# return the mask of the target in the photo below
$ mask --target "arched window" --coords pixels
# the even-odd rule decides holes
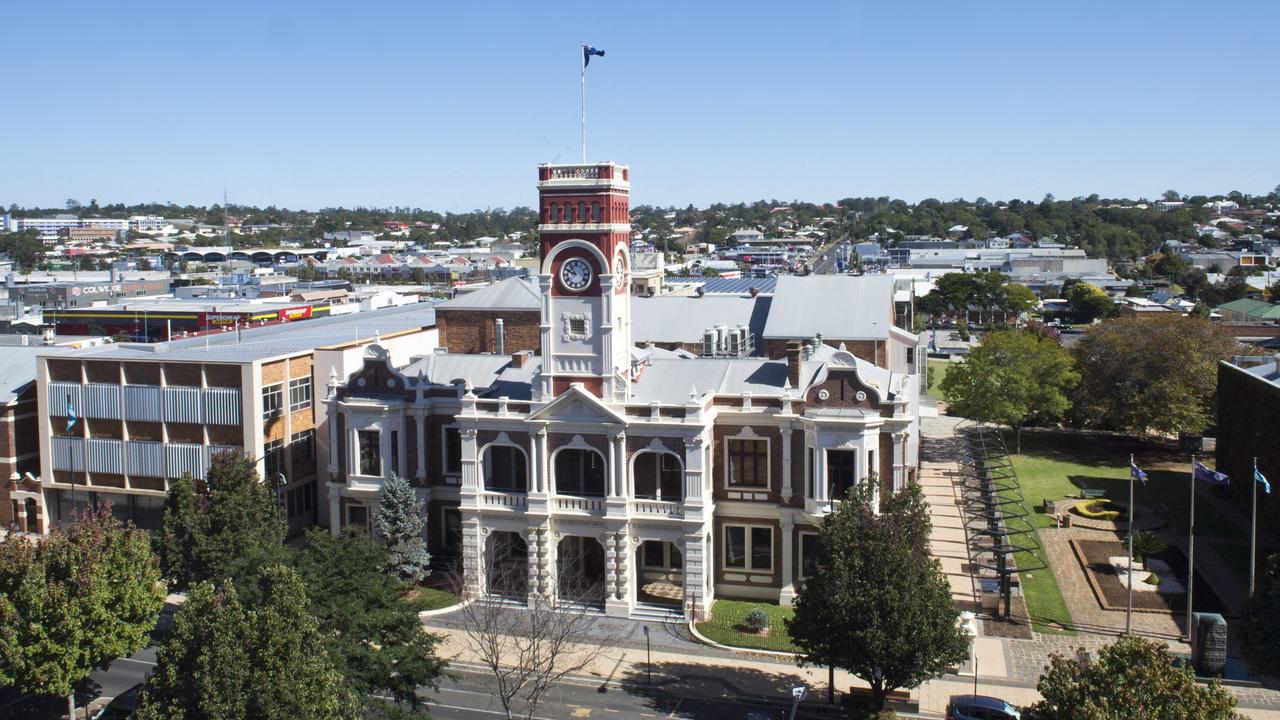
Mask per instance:
[[[592,202],[591,207],[591,211],[590,222],[595,223],[601,222],[600,213],[601,208],[599,202]]]
[[[594,450],[575,448],[565,448],[556,453],[554,465],[556,493],[564,495],[589,496],[605,496],[605,462],[603,456]]]
[[[635,456],[633,466],[634,498],[651,500],[678,501],[683,500],[683,471],[679,458],[672,453],[653,451],[643,451]]]
[[[577,215],[574,222],[583,223],[587,222],[586,215],[586,203],[583,201],[579,201],[577,205]]]
[[[527,462],[524,452],[519,448],[507,445],[491,445],[486,448],[483,456],[484,470],[484,489],[493,492],[518,492],[523,493],[528,491],[528,479]]]

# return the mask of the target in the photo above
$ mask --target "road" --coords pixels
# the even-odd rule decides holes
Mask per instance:
[[[837,260],[846,258],[845,241],[836,241],[819,252],[810,263],[813,274],[835,274],[837,270]]]

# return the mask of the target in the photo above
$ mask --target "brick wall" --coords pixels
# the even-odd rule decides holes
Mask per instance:
[[[503,351],[507,354],[529,350],[540,355],[540,311],[511,311],[438,308],[436,315],[436,321],[440,339],[440,346],[446,348],[451,352],[469,354],[489,352],[496,352],[495,320],[501,318],[504,322],[505,346]]]

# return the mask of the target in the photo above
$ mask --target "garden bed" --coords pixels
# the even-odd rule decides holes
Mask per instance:
[[[696,624],[696,629],[708,639],[721,644],[742,648],[786,652],[796,652],[784,623],[795,615],[793,609],[761,601],[746,601],[719,599],[713,603],[710,619]],[[755,608],[762,608],[767,618],[767,628],[764,632],[754,633],[747,630],[747,615]]]
[[[1128,587],[1111,563],[1110,558],[1127,555],[1127,544],[1120,540],[1073,540],[1071,545],[1101,606],[1106,610],[1123,611],[1127,609]],[[1134,612],[1146,612],[1184,614],[1186,609],[1186,592],[1168,593],[1135,590],[1133,597]],[[1216,612],[1226,614],[1225,607],[1201,573],[1197,572],[1195,588],[1196,608],[1197,612]],[[1178,548],[1169,548],[1154,557],[1168,564],[1175,578],[1181,580],[1186,577],[1187,560]],[[1146,577],[1141,570],[1135,579]]]

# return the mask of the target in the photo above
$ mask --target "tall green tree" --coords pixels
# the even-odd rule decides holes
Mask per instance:
[[[329,657],[344,679],[345,687],[359,699],[368,715],[393,714],[397,706],[419,707],[418,687],[436,687],[446,664],[435,654],[440,638],[425,632],[418,617],[418,606],[405,598],[411,586],[385,570],[388,558],[387,548],[358,529],[350,528],[336,538],[320,528],[309,531],[306,546],[295,558],[295,566],[307,589],[310,611],[317,618]],[[380,699],[389,695],[394,703]]]
[[[283,566],[270,566],[259,574],[261,602],[248,608],[241,604],[234,588],[229,583],[216,587],[206,581],[197,585],[176,616],[174,629],[157,654],[157,668],[145,691],[139,709],[139,719],[230,720],[237,718],[262,718],[268,720],[353,720],[358,716],[357,707],[323,648],[323,638],[315,618],[308,613],[305,589],[294,570]]]
[[[376,530],[388,549],[387,567],[404,580],[416,583],[428,575],[430,559],[423,538],[425,506],[408,479],[393,473],[382,489],[374,518]]]
[[[1096,319],[1106,317],[1112,313],[1115,307],[1114,303],[1108,295],[1098,287],[1086,282],[1077,282],[1072,284],[1065,290],[1068,302],[1068,309],[1074,321],[1080,323],[1091,322]]]
[[[1007,425],[1015,430],[1019,453],[1021,430],[1028,424],[1041,424],[1058,421],[1071,406],[1070,393],[1079,380],[1071,355],[1052,338],[1032,332],[1016,331],[1000,331],[987,334],[962,362],[952,365],[940,386],[948,399],[948,413],[981,421]]]
[[[13,685],[30,694],[64,695],[68,698],[69,717],[74,717],[74,685],[98,667],[143,647],[162,607],[164,595],[147,534],[112,517],[108,503],[96,509],[75,516],[67,531],[56,529],[36,544],[10,534],[0,545],[0,684]]]
[[[261,567],[283,561],[285,552],[283,546],[287,528],[274,493],[259,478],[255,466],[247,457],[234,453],[223,453],[214,457],[204,481],[184,477],[171,486],[166,502],[160,546],[163,573],[174,590],[182,591],[199,582],[209,580],[217,583],[230,578],[243,594],[254,586],[247,582]]]
[[[1228,357],[1237,343],[1228,331],[1204,318],[1164,314],[1149,318],[1116,318],[1091,327],[1072,350],[1080,376],[1072,414],[1078,423],[1087,427],[1143,433],[1200,433],[1210,425],[1216,405],[1217,363]]]
[[[1268,556],[1258,577],[1254,595],[1249,599],[1242,621],[1242,647],[1245,657],[1254,671],[1280,677],[1280,552]]]
[[[958,613],[937,560],[928,553],[929,518],[919,486],[911,485],[882,504],[879,515],[872,509],[871,480],[852,486],[834,512],[826,517],[819,531],[815,573],[806,579],[796,599],[794,619],[788,622],[788,630],[802,654],[801,663],[843,668],[870,684],[876,710],[883,709],[888,694],[898,687],[913,687],[963,661],[968,654],[969,638],[957,625]]]
[[[1157,720],[1233,720],[1239,717],[1234,711],[1235,699],[1224,690],[1217,678],[1204,687],[1197,684],[1194,673],[1189,667],[1176,665],[1166,645],[1136,637],[1127,637],[1101,649],[1096,661],[1053,655],[1047,670],[1040,678],[1037,687],[1043,699],[1023,710],[1023,720],[1127,720],[1134,718]]]

